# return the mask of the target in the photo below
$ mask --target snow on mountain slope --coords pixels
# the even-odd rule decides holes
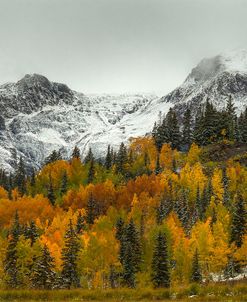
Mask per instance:
[[[224,108],[229,95],[232,95],[238,111],[239,112],[244,109],[247,104],[247,50],[238,50],[224,53],[212,58],[203,59],[191,72],[182,85],[177,88],[166,96],[162,98],[165,102],[173,103],[178,110],[188,105],[195,111],[199,105],[205,102],[208,97],[218,108]]]
[[[9,170],[14,166],[16,156],[23,156],[27,164],[36,168],[41,166],[45,158],[54,150],[60,150],[65,157],[69,157],[75,145],[80,148],[83,156],[87,153],[89,147],[92,147],[94,153],[98,157],[105,153],[108,143],[117,148],[122,141],[126,143],[130,137],[136,137],[150,132],[160,112],[166,113],[170,106],[160,101],[156,95],[133,94],[111,95],[86,95],[70,90],[66,85],[53,83],[44,77],[36,74],[26,76],[16,83],[6,84],[0,87],[0,150],[1,154],[0,161],[0,166]]]

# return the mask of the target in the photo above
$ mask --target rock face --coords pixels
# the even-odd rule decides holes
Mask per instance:
[[[162,98],[152,95],[135,94],[109,95],[86,95],[73,91],[66,85],[52,82],[45,77],[37,74],[27,75],[16,83],[10,83],[0,86],[0,167],[9,170],[13,169],[16,157],[22,156],[29,167],[39,168],[47,156],[54,150],[60,150],[65,157],[69,157],[76,144],[81,150],[84,156],[90,146],[97,157],[105,153],[108,143],[117,148],[122,141],[127,142],[129,138],[144,135],[152,130],[154,122],[158,120],[159,113],[165,114],[173,105],[181,116],[188,105],[194,111],[209,98],[218,108],[222,108],[226,105],[226,101],[231,93],[238,111],[243,110],[247,104],[247,51],[237,51],[202,60],[191,72],[181,86]]]
[[[192,110],[196,111],[197,108],[209,98],[218,108],[223,108],[226,104],[227,99],[232,95],[238,111],[242,111],[247,104],[247,51],[243,50],[236,51],[225,53],[209,59],[204,59],[193,69],[186,79],[183,84],[161,99],[166,102],[170,102],[174,104],[176,109],[180,111],[186,106],[190,106]]]
[[[129,138],[144,135],[149,132],[158,116],[159,111],[166,110],[166,106],[154,95],[145,95],[141,94],[127,95],[86,95],[73,91],[63,84],[51,82],[44,76],[35,74],[27,75],[16,83],[10,83],[0,86],[0,168],[11,170],[15,163],[16,157],[22,156],[29,167],[39,168],[47,156],[54,150],[60,150],[65,157],[69,157],[76,144],[81,150],[83,156],[91,146],[96,156],[102,156],[105,152],[109,143],[117,148],[122,141],[127,142]]]

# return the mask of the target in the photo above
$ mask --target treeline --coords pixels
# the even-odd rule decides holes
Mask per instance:
[[[181,123],[179,124],[176,112],[171,108],[162,122],[160,120],[159,124],[155,123],[152,133],[157,149],[161,150],[163,143],[171,143],[171,146],[179,150],[188,150],[192,143],[195,143],[200,146],[206,146],[206,145],[224,140],[237,141],[235,142],[247,143],[247,108],[237,117],[235,107],[231,97],[229,97],[226,108],[218,111],[208,99],[204,105],[200,107],[194,118],[189,107],[185,112]]]

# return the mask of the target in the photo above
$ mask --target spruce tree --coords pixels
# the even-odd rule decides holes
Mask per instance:
[[[23,195],[26,193],[26,174],[24,162],[22,156],[19,161],[15,175],[15,186],[17,187],[20,194]]]
[[[159,232],[157,237],[156,240],[153,254],[152,263],[152,276],[151,274],[152,282],[154,287],[157,288],[169,287],[170,285],[170,274],[169,267],[168,250],[166,236],[160,232]]]
[[[107,170],[110,170],[112,166],[112,154],[110,145],[108,145],[107,152],[105,160],[105,164],[104,165]]]
[[[26,239],[30,239],[31,245],[32,247],[33,245],[36,241],[39,236],[38,229],[34,221],[32,220],[31,219],[30,225],[26,227],[26,229],[24,235]]]
[[[61,186],[61,190],[60,188],[61,195],[63,195],[67,192],[68,188],[68,176],[66,171],[65,170],[62,177]]]
[[[72,153],[72,159],[77,158],[75,159],[80,159],[80,149],[76,146],[75,146]]]
[[[62,156],[60,151],[57,151],[55,150],[45,159],[44,164],[45,165],[47,165],[51,163],[55,162],[59,160],[62,160]]]
[[[191,111],[188,107],[184,114],[183,125],[183,134],[182,132],[183,145],[185,145],[186,150],[188,150],[191,144],[193,139],[192,136],[192,122]]]
[[[161,173],[160,158],[160,156],[158,152],[156,159],[155,173],[157,176],[160,172]]]
[[[97,216],[97,209],[95,199],[93,197],[92,193],[90,193],[89,198],[87,203],[86,212],[86,221],[89,225],[93,225],[94,223],[94,221]]]
[[[61,277],[62,287],[65,288],[70,289],[74,286],[76,288],[80,286],[80,281],[78,273],[78,269],[77,265],[78,255],[80,248],[79,240],[78,239],[75,231],[72,224],[72,222],[70,219],[69,225],[64,238],[65,242],[64,248],[62,250],[62,266]]]
[[[19,219],[18,212],[16,212],[13,225],[12,226],[8,240],[8,243],[5,257],[4,262],[4,269],[6,276],[6,282],[9,287],[13,288],[17,288],[20,286],[19,269],[17,265],[18,258],[17,251],[17,246],[21,232],[21,228],[19,223]]]
[[[200,269],[199,258],[198,251],[197,248],[194,254],[192,264],[191,281],[192,282],[200,283],[202,280],[201,267]]]
[[[52,205],[54,206],[55,204],[55,195],[53,186],[51,176],[49,176],[49,181],[48,188],[47,197]]]
[[[91,147],[90,147],[88,152],[84,160],[84,164],[90,163],[93,159],[94,161],[94,157]]]
[[[80,211],[77,217],[76,230],[77,235],[78,234],[80,234],[85,227],[85,220]]]
[[[88,173],[87,182],[88,184],[93,182],[95,175],[95,167],[94,160],[93,158],[90,162]]]
[[[123,262],[123,277],[124,283],[127,287],[131,288],[135,288],[136,286],[136,270],[134,258],[135,258],[132,250],[132,246],[130,242],[127,241],[125,244],[125,252]]]
[[[47,290],[53,289],[55,285],[56,275],[54,269],[55,265],[54,264],[54,259],[51,255],[47,245],[44,245],[41,256],[38,258],[34,266],[32,275],[31,280],[33,288]]]
[[[231,230],[231,235],[230,242],[234,242],[239,249],[241,247],[243,242],[243,238],[246,233],[247,219],[247,215],[245,207],[245,203],[243,198],[242,195],[238,194],[234,210],[232,215]]]
[[[125,147],[124,143],[121,143],[119,150],[116,157],[116,172],[122,174],[122,175],[126,175],[126,165],[128,162],[128,158],[126,146]]]

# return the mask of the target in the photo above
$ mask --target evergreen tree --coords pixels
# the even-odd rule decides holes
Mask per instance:
[[[94,160],[93,158],[90,162],[88,173],[87,184],[88,182],[88,184],[93,182],[95,174],[95,169]]]
[[[112,160],[113,162],[111,149],[110,145],[108,145],[107,152],[105,160],[105,168],[108,170],[110,170],[112,166]]]
[[[160,156],[158,152],[156,159],[155,173],[157,176],[160,172],[161,173],[160,158]]]
[[[153,284],[155,288],[169,287],[170,285],[170,274],[169,267],[168,250],[166,238],[165,234],[163,234],[159,232],[158,236],[157,236],[153,254],[152,263],[152,276],[151,274]]]
[[[226,173],[226,167],[224,167],[222,173],[222,179],[224,191],[223,198],[223,205],[228,208],[230,207],[230,195],[228,187],[229,187],[229,180]]]
[[[191,281],[193,282],[200,283],[202,280],[201,267],[200,269],[199,258],[198,251],[197,248],[194,254],[192,264]]]
[[[19,161],[15,175],[15,186],[17,187],[20,194],[23,195],[26,193],[26,174],[24,162],[22,156]]]
[[[21,232],[21,228],[19,223],[19,219],[18,212],[16,212],[13,225],[12,226],[8,240],[8,243],[5,257],[4,262],[4,269],[6,276],[6,282],[9,287],[13,288],[17,288],[20,286],[19,269],[17,263],[18,259],[17,250],[17,246]]]
[[[162,197],[159,205],[156,210],[156,218],[157,224],[162,224],[163,220],[168,216],[172,209],[172,203],[168,198]]]
[[[68,188],[68,176],[66,171],[64,171],[62,178],[61,187],[61,191],[60,189],[61,195],[63,195],[67,192]]]
[[[91,147],[90,147],[88,152],[84,160],[85,165],[86,164],[89,163],[94,160],[94,157]]]
[[[80,159],[80,149],[76,146],[75,146],[72,153],[72,159],[77,158],[75,159]]]
[[[32,247],[33,245],[36,241],[39,236],[38,229],[34,221],[32,220],[31,219],[30,225],[26,227],[25,233],[24,234],[26,239],[30,239],[31,245]]]
[[[70,220],[68,228],[65,235],[65,245],[63,249],[62,250],[62,270],[61,274],[62,286],[64,288],[71,289],[72,287],[76,287],[75,288],[80,286],[80,282],[79,278],[77,265],[78,255],[80,248],[79,241],[78,239],[75,231],[72,224],[72,221]]]
[[[59,160],[62,160],[62,156],[60,151],[53,150],[55,151],[51,151],[53,152],[45,159],[44,164],[47,165],[51,163],[55,162]]]
[[[233,104],[231,95],[230,95],[227,102],[226,112],[227,124],[227,138],[230,140],[234,140],[235,136],[235,125],[236,117],[234,104]]]
[[[54,206],[55,204],[55,198],[56,200],[55,196],[52,182],[51,176],[49,176],[49,184],[48,188],[47,197],[52,205]]]
[[[192,134],[192,122],[191,111],[188,107],[184,114],[183,125],[183,134],[182,132],[183,146],[184,144],[187,150],[188,150],[191,144],[193,139]]]
[[[76,230],[77,235],[78,234],[80,234],[85,227],[85,220],[80,211],[77,217]]]
[[[131,243],[127,241],[125,244],[125,252],[123,262],[123,277],[124,283],[127,287],[131,288],[135,288],[136,284],[136,271],[134,258],[135,258],[133,253]]]
[[[122,175],[126,175],[126,166],[128,162],[128,158],[126,146],[125,147],[124,143],[121,143],[119,150],[116,157],[116,171],[117,173],[121,173]]]
[[[55,267],[53,258],[50,254],[48,247],[45,245],[42,250],[42,254],[38,259],[34,266],[33,271],[32,277],[31,279],[33,287],[37,289],[41,289],[46,290],[53,289],[55,284],[56,275],[54,271],[54,267]]]
[[[86,212],[86,221],[89,225],[93,225],[94,223],[94,221],[97,216],[97,211],[95,199],[93,197],[92,193],[90,193],[89,198],[87,203]]]
[[[201,220],[203,219],[203,213],[204,215],[203,207],[200,195],[200,189],[198,184],[197,189],[196,196],[195,205],[195,209],[197,217]]]
[[[238,248],[242,246],[243,240],[243,238],[246,233],[247,215],[245,207],[245,203],[243,197],[239,194],[236,201],[235,206],[232,217],[231,230],[231,237],[230,241],[235,243]]]

